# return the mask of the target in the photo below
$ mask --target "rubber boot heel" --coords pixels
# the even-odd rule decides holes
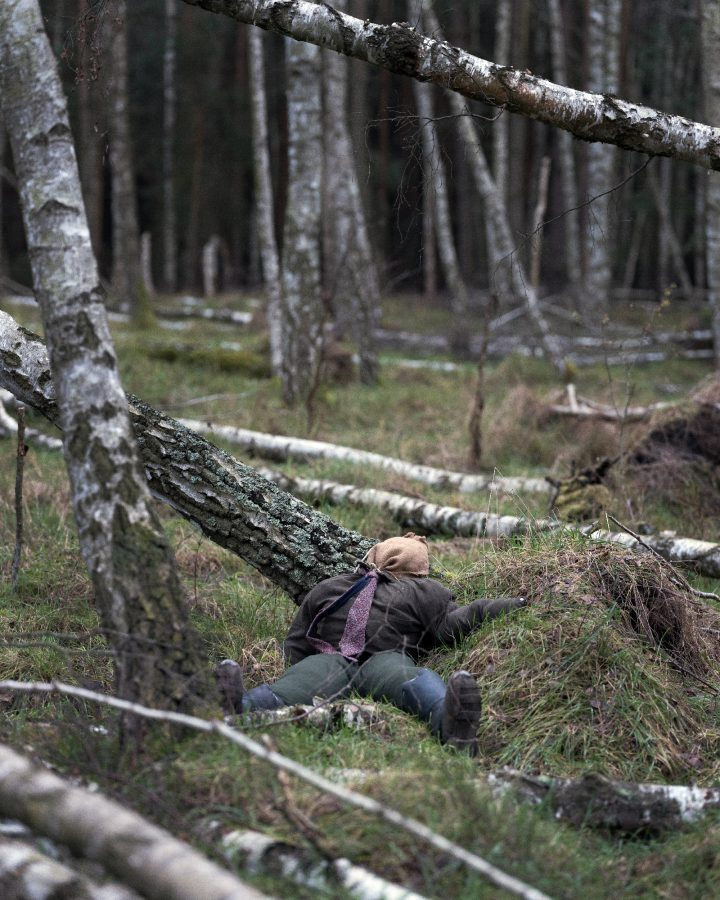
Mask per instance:
[[[478,746],[476,734],[482,711],[481,696],[475,679],[469,672],[462,670],[453,674],[448,681],[442,716],[441,734],[442,742],[474,757],[478,755]]]

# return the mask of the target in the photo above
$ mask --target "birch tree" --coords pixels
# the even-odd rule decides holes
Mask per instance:
[[[706,193],[706,258],[708,295],[712,318],[716,367],[720,369],[720,174],[712,173],[708,179]],[[704,94],[707,118],[711,121],[720,123],[720,5],[712,0],[702,0],[702,31]]]
[[[259,29],[250,28],[247,32],[250,82],[256,220],[258,228],[262,273],[266,296],[266,313],[269,335],[271,366],[274,375],[281,375],[283,353],[280,266],[275,230],[270,156],[268,143],[267,100],[265,86],[263,39]]]
[[[323,53],[323,84],[325,92],[324,123],[324,191],[326,214],[323,218],[325,271],[327,286],[341,331],[349,331],[358,352],[360,381],[372,384],[377,378],[377,357],[372,332],[378,324],[380,315],[380,286],[369,237],[358,180],[357,167],[348,121],[348,61],[333,53]],[[343,12],[347,5],[346,0],[336,0],[335,7]]]
[[[610,199],[605,193],[612,187],[616,156],[614,150],[596,142],[587,146],[587,194],[592,201],[587,210],[587,221],[585,231],[585,274],[583,295],[584,301],[583,314],[587,320],[607,306],[611,284],[613,247],[610,220]],[[588,89],[595,93],[616,95],[619,87],[620,15],[622,0],[590,0],[587,7],[587,31]]]
[[[328,4],[317,4],[304,0],[181,0],[187,4],[249,24],[361,59],[393,72],[449,88],[466,97],[525,116],[565,130],[584,140],[611,144],[636,152],[682,159],[709,169],[720,169],[720,129],[613,96],[572,89],[511,66],[505,67],[473,55],[464,50],[422,35],[406,23],[378,24],[339,12]]]
[[[176,114],[176,54],[177,32],[177,5],[175,0],[165,0],[165,38],[163,58],[163,226],[163,278],[165,290],[172,293],[177,287],[177,234],[175,208],[175,182],[174,149]]]
[[[111,76],[110,154],[112,199],[112,286],[122,309],[136,312],[139,303],[141,279],[139,231],[138,227],[128,103],[127,40],[127,0],[117,0],[110,36]]]
[[[310,402],[319,374],[323,321],[320,261],[322,149],[321,56],[316,46],[288,39],[286,44],[288,89],[288,196],[285,218],[282,267],[283,357],[283,392],[286,402]]]
[[[189,678],[202,669],[196,636],[189,623],[174,559],[151,504],[144,473],[140,467],[121,385],[85,216],[65,100],[37,0],[10,0],[0,6],[0,98],[14,158],[35,290],[47,338],[58,422],[63,430],[64,450],[81,550],[89,570],[103,626],[116,654],[116,690],[124,696],[177,707],[191,701]]]

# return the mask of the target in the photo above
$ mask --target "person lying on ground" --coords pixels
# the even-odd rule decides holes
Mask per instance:
[[[431,731],[444,743],[476,756],[477,750],[476,732],[481,713],[481,697],[474,678],[466,670],[455,671],[446,684],[437,672],[416,665],[421,654],[440,645],[453,644],[488,620],[526,605],[526,598],[477,599],[466,605],[458,605],[449,589],[430,577],[427,540],[411,533],[375,544],[355,571],[325,579],[307,592],[282,647],[290,666],[276,682],[244,690],[241,667],[234,660],[224,660],[214,669],[225,711],[229,714],[312,703],[315,698],[343,698],[353,692],[361,696],[388,701],[428,723]]]

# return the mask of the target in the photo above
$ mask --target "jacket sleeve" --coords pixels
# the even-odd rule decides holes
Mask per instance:
[[[482,599],[475,600],[468,604],[460,606],[453,601],[447,604],[445,615],[436,625],[436,638],[438,643],[454,643],[469,634],[483,623],[493,619],[502,614],[507,613],[527,605],[527,599],[519,596],[514,598]]]

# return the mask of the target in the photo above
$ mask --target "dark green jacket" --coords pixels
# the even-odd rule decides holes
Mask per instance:
[[[479,599],[461,607],[454,602],[453,595],[444,585],[430,578],[412,577],[397,579],[381,574],[377,587],[366,629],[366,645],[360,662],[379,652],[390,650],[403,652],[415,658],[422,652],[438,645],[451,643],[468,634],[483,621],[525,603],[519,598],[491,600]],[[326,579],[311,589],[304,599],[284,643],[284,652],[291,664],[317,652],[306,639],[307,630],[320,610],[343,594],[363,573],[353,572]],[[337,648],[342,636],[348,612],[352,605],[352,600],[320,621],[316,635]]]

